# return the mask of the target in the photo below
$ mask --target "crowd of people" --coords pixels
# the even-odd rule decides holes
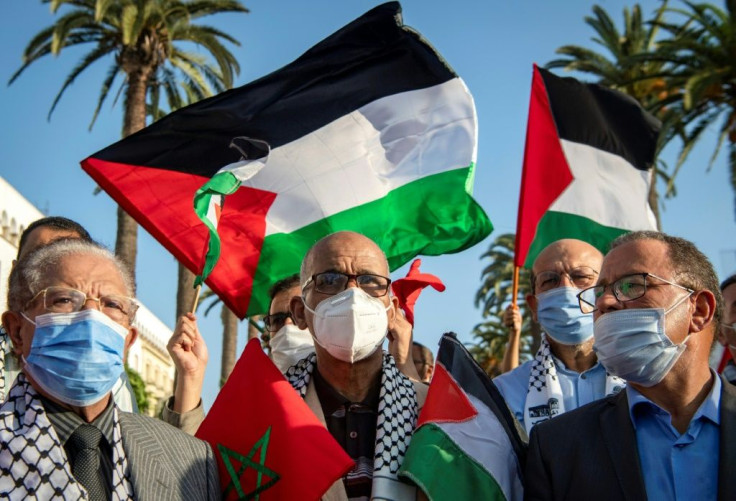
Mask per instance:
[[[731,360],[720,375],[708,365],[713,344],[718,341],[736,356],[736,275],[720,283],[710,262],[691,242],[659,232],[631,232],[616,239],[607,254],[580,240],[565,239],[552,243],[537,256],[532,268],[532,293],[525,300],[544,334],[535,358],[494,379],[529,448],[515,466],[524,482],[524,499],[736,499],[736,483],[730,478],[736,459],[736,367]],[[12,499],[212,499],[221,497],[216,462],[211,446],[192,436],[205,417],[201,394],[209,354],[193,312],[180,318],[167,347],[177,369],[176,386],[159,419],[138,415],[123,366],[127,350],[136,339],[134,286],[124,265],[75,222],[53,216],[28,225],[9,279],[8,310],[2,314],[2,403],[0,407],[0,495]],[[300,273],[273,284],[263,340],[270,358],[356,465],[326,492],[323,499],[422,499],[422,491],[396,476],[427,395],[434,367],[432,351],[412,340],[412,329],[392,292],[386,256],[371,239],[347,230],[322,237],[304,256]],[[522,326],[517,309],[507,311],[506,323],[518,332]]]

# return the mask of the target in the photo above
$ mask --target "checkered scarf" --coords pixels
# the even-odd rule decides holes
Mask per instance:
[[[418,409],[416,392],[410,380],[400,373],[392,356],[384,352],[379,400],[371,499],[399,500],[408,499],[414,500],[416,496],[415,488],[398,480],[397,473],[402,463],[417,421]],[[316,365],[316,354],[312,353],[306,358],[289,368],[285,376],[299,394],[304,398]]]
[[[524,408],[524,425],[529,435],[533,426],[540,422],[545,421],[557,415],[565,412],[564,397],[557,373],[555,362],[551,354],[550,347],[545,334],[543,333],[540,346],[531,367],[528,390]],[[606,381],[605,391],[608,396],[625,386],[625,381],[613,375],[606,374]]]
[[[49,500],[88,500],[88,494],[82,485],[73,477],[67,456],[36,392],[21,372],[10,390],[7,399],[0,408],[0,492],[10,500],[40,499]],[[117,406],[113,410],[114,433],[113,456],[112,501],[122,501],[134,498],[127,459],[123,447]]]

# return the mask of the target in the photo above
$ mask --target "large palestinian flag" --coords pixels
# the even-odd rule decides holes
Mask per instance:
[[[522,478],[525,456],[525,446],[520,438],[516,422],[501,395],[486,373],[481,369],[464,346],[450,332],[441,338],[439,351],[427,398],[418,420],[417,426],[398,475],[409,478],[423,490],[430,500],[487,500],[502,501],[521,500],[523,496]]]
[[[402,24],[400,4],[393,2],[378,6],[307,51],[293,63],[252,83],[186,107],[82,161],[83,169],[150,233],[192,271],[202,271],[209,232],[192,210],[194,194],[218,173],[230,173],[199,193],[199,208],[220,237],[221,257],[206,282],[239,317],[267,311],[267,290],[274,281],[297,272],[304,253],[318,238],[337,230],[354,230],[374,239],[386,253],[392,270],[419,254],[434,255],[461,251],[487,237],[493,226],[471,195],[477,143],[477,122],[473,100],[464,83],[421,35]],[[249,160],[264,165],[250,170]],[[222,201],[218,189],[230,194]]]
[[[610,240],[627,231],[657,229],[654,215],[647,201],[660,125],[656,119],[644,111],[634,99],[622,93],[594,84],[584,84],[572,78],[561,78],[535,65],[533,77],[517,225],[515,265],[530,268],[539,252],[554,241],[563,238],[576,238],[590,243],[606,254]]]

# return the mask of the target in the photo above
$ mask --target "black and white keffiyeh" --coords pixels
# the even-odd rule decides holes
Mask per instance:
[[[88,500],[85,488],[74,479],[65,451],[52,425],[36,392],[21,372],[10,390],[7,399],[0,407],[0,492],[10,500],[38,499],[51,500]],[[114,442],[111,446],[113,453],[112,501],[120,501],[134,499],[129,467],[122,443],[122,436],[117,407],[113,408]]]
[[[384,352],[378,411],[372,487],[372,499],[398,500],[407,499],[415,499],[415,488],[398,480],[397,473],[402,463],[417,421],[418,413],[417,396],[413,384],[397,369],[393,356]],[[299,394],[304,398],[316,365],[316,353],[311,355],[289,368],[285,376]]]
[[[564,397],[559,380],[555,363],[545,334],[543,333],[540,346],[531,367],[528,390],[524,408],[524,424],[529,435],[533,426],[565,412]],[[617,377],[607,373],[606,378],[605,392],[607,396],[618,391],[625,386],[625,381]]]

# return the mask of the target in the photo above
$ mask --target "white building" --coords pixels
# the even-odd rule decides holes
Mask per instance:
[[[143,305],[139,309],[134,323],[139,333],[138,341],[132,346],[128,354],[127,364],[139,373],[145,382],[151,404],[148,413],[153,416],[160,408],[164,399],[172,393],[174,377],[174,365],[166,349],[166,345],[173,331]],[[0,312],[7,309],[7,292],[8,278],[13,261],[17,255],[20,236],[26,227],[32,222],[45,216],[2,177],[0,178]]]

